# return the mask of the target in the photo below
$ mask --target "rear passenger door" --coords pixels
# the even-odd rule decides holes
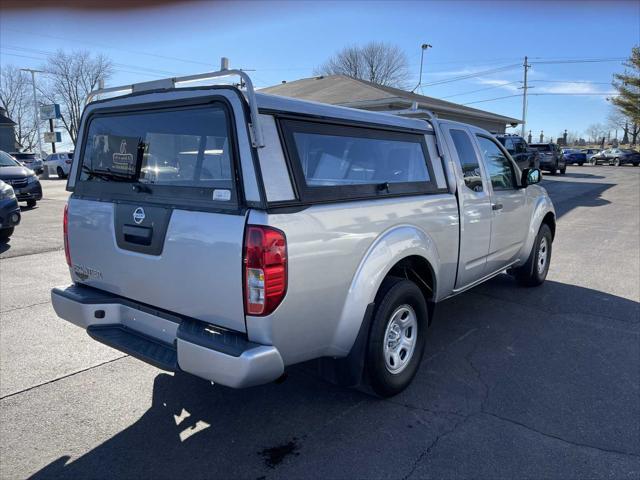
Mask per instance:
[[[457,280],[455,288],[462,288],[483,277],[486,273],[486,261],[490,245],[492,211],[489,186],[477,151],[470,133],[466,128],[455,125],[443,127],[450,150],[455,162],[460,169],[458,177],[462,179],[458,185],[458,197],[460,208],[460,226],[461,232]]]
[[[495,140],[487,136],[479,134],[475,136],[481,151],[485,169],[490,180],[491,192],[491,238],[489,252],[487,259],[487,273],[491,273],[506,267],[516,258],[525,240],[529,217],[527,213],[526,194],[526,189],[520,188],[517,176],[518,171],[505,152],[500,148]]]

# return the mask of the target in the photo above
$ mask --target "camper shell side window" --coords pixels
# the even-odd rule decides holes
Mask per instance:
[[[371,198],[382,198],[389,196],[425,194],[446,192],[447,188],[438,188],[423,133],[390,130],[366,126],[352,126],[297,119],[280,119],[279,123],[286,151],[297,187],[299,198],[304,203]]]

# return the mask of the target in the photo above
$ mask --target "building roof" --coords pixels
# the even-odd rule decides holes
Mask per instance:
[[[0,125],[5,126],[13,126],[17,124],[9,118],[6,114],[6,110],[5,109],[0,107]]]
[[[380,85],[370,82],[341,75],[333,75],[307,78],[284,83],[259,90],[265,93],[357,108],[366,108],[385,107],[390,109],[397,108],[405,108],[415,102],[422,108],[439,113],[447,113],[507,124],[521,124],[521,120],[493,113],[430,97],[409,92],[396,88]]]

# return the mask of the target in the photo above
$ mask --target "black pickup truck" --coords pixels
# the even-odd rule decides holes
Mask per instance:
[[[512,134],[496,134],[495,136],[510,154],[521,170],[525,168],[539,168],[539,159],[537,151],[529,147],[525,139],[518,135]]]

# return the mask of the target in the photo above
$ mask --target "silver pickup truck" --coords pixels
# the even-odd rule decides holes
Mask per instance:
[[[435,304],[507,270],[524,286],[540,285],[547,275],[555,229],[555,210],[545,190],[537,185],[541,174],[536,168],[520,171],[503,147],[487,132],[472,126],[438,119],[418,110],[382,114],[255,93],[245,72],[225,69],[209,74],[129,86],[125,95],[118,87],[96,92],[104,98],[88,103],[83,115],[67,189],[72,192],[64,213],[65,252],[73,284],[52,290],[53,307],[60,317],[85,329],[94,339],[167,371],[184,372],[236,389],[281,379],[287,366],[313,360],[324,376],[341,385],[363,385],[382,397],[397,394],[411,382],[421,361]],[[181,80],[215,81],[232,74],[242,76],[241,88],[224,84],[178,88]]]

